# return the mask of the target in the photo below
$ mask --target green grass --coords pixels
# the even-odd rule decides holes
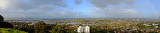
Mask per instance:
[[[0,28],[0,33],[28,33],[26,32],[22,31],[10,28]]]

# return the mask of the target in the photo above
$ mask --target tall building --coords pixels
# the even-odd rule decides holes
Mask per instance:
[[[85,28],[84,31],[86,33],[90,33],[90,27],[88,26],[83,27]]]
[[[90,33],[90,27],[88,26],[80,26],[77,28],[77,32],[80,33]]]
[[[79,33],[83,32],[83,28],[84,27],[80,26],[77,28],[77,32]]]

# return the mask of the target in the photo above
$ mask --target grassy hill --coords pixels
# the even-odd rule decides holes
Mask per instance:
[[[28,33],[26,32],[22,31],[10,28],[0,28],[0,33]]]

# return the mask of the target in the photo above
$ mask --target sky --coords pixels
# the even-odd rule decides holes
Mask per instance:
[[[0,0],[0,15],[4,16],[4,18],[158,18],[160,15],[160,6],[159,2],[160,0]]]

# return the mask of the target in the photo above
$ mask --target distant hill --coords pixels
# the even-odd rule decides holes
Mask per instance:
[[[22,31],[10,28],[0,28],[0,33],[28,33],[26,32]]]

